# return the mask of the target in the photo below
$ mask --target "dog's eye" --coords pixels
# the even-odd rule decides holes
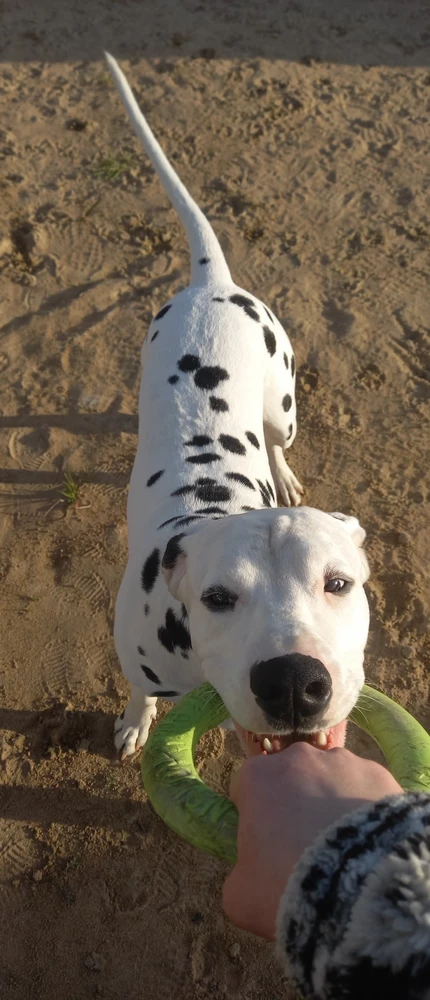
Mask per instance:
[[[336,594],[344,594],[348,593],[351,589],[353,585],[353,581],[343,579],[339,577],[333,577],[326,580],[325,586],[324,588],[325,592]]]
[[[201,598],[202,602],[209,610],[219,612],[233,609],[237,600],[237,595],[233,593],[223,586],[222,585],[210,588],[203,593]]]

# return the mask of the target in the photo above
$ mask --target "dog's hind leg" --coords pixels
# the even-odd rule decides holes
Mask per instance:
[[[286,338],[287,349],[283,353],[282,362],[277,352],[270,360],[265,380],[264,393],[264,434],[271,472],[275,483],[278,504],[285,506],[295,506],[300,504],[303,488],[286,461],[284,451],[292,445],[297,431],[295,393],[295,362],[288,339]]]
[[[275,483],[278,505],[281,506],[298,506],[301,502],[301,497],[304,491],[302,486],[285,459],[284,450],[281,445],[269,445],[265,431],[266,444],[271,472]]]

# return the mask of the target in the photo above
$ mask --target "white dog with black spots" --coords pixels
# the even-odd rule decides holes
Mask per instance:
[[[115,728],[115,742],[123,757],[132,754],[145,744],[159,696],[175,701],[204,681],[209,681],[224,699],[247,753],[275,752],[299,737],[324,748],[343,744],[346,717],[357,699],[363,680],[363,657],[368,631],[368,607],[363,585],[369,573],[362,545],[365,535],[356,518],[299,506],[302,488],[283,456],[296,436],[295,359],[286,331],[263,302],[235,285],[217,239],[209,223],[178,178],[152,134],[116,61],[107,55],[109,66],[131,121],[186,230],[191,252],[191,284],[163,306],[153,320],[142,349],[142,377],[139,400],[139,443],[131,478],[128,505],[129,559],[116,602],[115,643],[123,672],[131,685],[131,697]]]

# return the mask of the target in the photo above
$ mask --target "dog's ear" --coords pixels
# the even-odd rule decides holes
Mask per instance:
[[[331,512],[330,516],[342,521],[344,528],[358,547],[361,547],[367,534],[360,524],[357,518],[353,516],[349,516],[339,512]]]
[[[184,603],[184,599],[186,567],[186,553],[184,548],[181,544],[184,535],[183,533],[174,536],[170,539],[166,547],[162,561],[162,573],[169,590],[173,597]]]
[[[366,537],[366,533],[364,529],[360,524],[357,518],[353,516],[349,516],[339,512],[331,512],[331,516],[341,521],[344,528],[352,539],[360,551],[362,566],[362,580],[363,584],[369,578],[370,572],[367,558],[362,548],[364,542]]]

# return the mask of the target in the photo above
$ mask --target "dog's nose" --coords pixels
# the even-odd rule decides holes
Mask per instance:
[[[330,675],[323,663],[317,659],[298,653],[293,653],[257,663],[251,668],[250,685],[258,705],[270,720],[282,723],[291,729],[300,732],[304,728],[308,729],[328,705],[332,692],[332,683]]]

